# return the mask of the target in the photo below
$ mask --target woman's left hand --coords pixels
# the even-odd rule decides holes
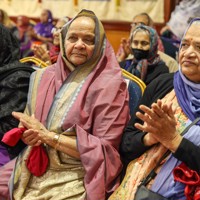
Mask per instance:
[[[178,147],[182,139],[182,138],[176,130],[176,120],[174,115],[175,111],[172,108],[172,103],[167,104],[163,104],[161,100],[158,100],[158,102],[152,104],[151,108],[145,107],[147,106],[141,105],[140,108],[143,112],[144,110],[144,114],[143,114],[139,112],[136,113],[136,116],[145,122],[143,125],[137,123],[136,122],[135,127],[145,132],[149,132],[150,133],[161,143],[166,147],[172,151],[174,152]]]

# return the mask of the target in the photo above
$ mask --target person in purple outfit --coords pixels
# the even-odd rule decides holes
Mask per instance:
[[[47,9],[44,9],[41,13],[40,18],[40,22],[35,25],[33,30],[32,32],[32,36],[33,40],[38,41],[42,43],[46,43],[54,41],[53,40],[53,36],[51,31],[54,26],[53,23],[53,17],[51,11]]]

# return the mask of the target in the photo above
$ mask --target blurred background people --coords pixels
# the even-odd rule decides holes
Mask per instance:
[[[26,103],[29,84],[30,74],[34,71],[29,64],[19,63],[20,55],[20,51],[19,44],[17,40],[10,31],[1,24],[0,25],[0,84],[0,141],[5,133],[13,128],[17,127],[19,122],[11,115],[12,111],[16,111],[23,112],[25,108]],[[20,140],[15,147],[3,146],[3,143],[0,143],[0,166],[2,166],[6,163],[11,159],[18,155],[25,146],[25,144]]]
[[[166,65],[161,59],[157,52],[158,52],[158,36],[154,28],[142,25],[138,25],[133,31],[131,34],[130,43],[131,48],[132,58],[126,60],[121,62],[120,63],[121,68],[125,69],[126,70],[132,74],[142,79],[146,85],[147,85],[158,76],[163,73],[168,73],[169,71],[168,67]]]
[[[44,9],[41,13],[40,18],[40,22],[39,22],[34,26],[34,30],[33,30],[31,35],[33,40],[36,42],[34,43],[40,44],[45,43],[45,44],[50,42],[51,44],[53,40],[53,36],[51,31],[54,26],[53,21],[53,16],[51,11],[47,9]]]
[[[121,42],[120,47],[116,55],[119,62],[124,61],[122,60],[128,59],[131,53],[130,42],[131,33],[137,25],[144,25],[152,27],[156,30],[154,27],[154,25],[153,21],[147,13],[140,13],[133,18],[133,23],[132,21],[130,35],[129,39],[123,38],[122,38]],[[164,61],[169,68],[169,72],[173,72],[178,70],[178,64],[176,60],[176,59],[178,48],[169,42],[168,42],[165,40],[161,40],[159,36],[158,37],[158,52],[163,61]]]
[[[164,39],[167,38],[169,42],[173,43],[174,45],[179,46],[180,42],[185,30],[188,25],[190,18],[199,17],[200,15],[200,0],[189,0],[191,1],[185,0],[183,0],[179,2],[179,3],[171,14],[170,19],[167,23],[166,26],[163,27],[160,32],[161,35]]]
[[[2,24],[12,32],[14,32],[16,29],[16,23],[15,25],[14,21],[11,20],[8,15],[6,11],[1,9],[0,10],[0,24]]]
[[[31,56],[33,55],[33,51],[31,50],[32,40],[30,34],[30,33],[32,30],[34,25],[30,23],[30,21],[29,17],[21,15],[17,17],[17,21],[16,25],[17,29],[12,33],[18,38],[20,45],[21,58],[28,57],[26,56]]]
[[[59,18],[55,26],[52,30],[53,38],[53,44],[49,43],[46,49],[43,45],[40,45],[36,44],[32,46],[33,52],[35,57],[36,57],[47,63],[48,65],[52,64],[56,62],[60,51],[60,41],[59,34],[63,26],[68,22],[69,22],[70,18],[66,17],[64,17],[60,19]]]
[[[144,25],[152,27],[154,27],[153,21],[147,13],[141,13],[135,16],[134,17],[131,26],[130,34],[136,26],[140,25]],[[116,56],[117,56],[119,62],[122,61],[127,58],[130,53],[130,36],[127,40],[127,38],[122,38],[121,41],[120,47],[118,51]],[[161,40],[158,37],[158,50],[164,52],[164,48]]]

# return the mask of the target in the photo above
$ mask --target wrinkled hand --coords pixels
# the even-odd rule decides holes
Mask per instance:
[[[169,26],[165,25],[167,26],[162,27],[160,31],[160,35],[162,35],[165,31],[170,30],[171,30]]]
[[[17,112],[13,112],[12,115],[17,119],[20,121],[20,125],[28,129],[23,133],[22,138],[23,142],[27,144],[28,145],[33,146],[37,146],[41,144],[41,143],[45,143],[45,135],[47,135],[49,131],[45,128],[45,126],[41,123],[33,116],[29,116],[23,113]]]
[[[27,130],[23,133],[22,138],[21,138],[24,143],[30,146],[38,146],[43,143],[41,142],[43,141],[41,141],[39,136],[39,132],[31,129],[30,129],[28,130]]]
[[[130,43],[129,39],[123,38],[121,40],[121,44],[120,44],[126,56],[128,56],[130,53]]]
[[[152,133],[147,133],[143,138],[143,142],[145,146],[150,146],[155,144],[159,142],[154,136]]]
[[[120,44],[121,50],[120,55],[119,53],[117,60],[118,58],[118,62],[120,62],[126,59],[130,53],[130,44],[129,40],[125,39],[127,38],[122,38]]]
[[[31,38],[36,38],[37,36],[37,35],[34,30],[33,27],[29,26],[27,32],[28,36]]]
[[[36,44],[35,43],[32,47],[33,52],[35,57],[40,59],[45,62],[50,62],[51,64],[51,62],[50,58],[49,53],[43,46]]]
[[[180,137],[181,137],[176,130],[176,124],[175,115],[174,117],[175,110],[172,109],[172,103],[166,104],[162,103],[162,101],[158,99],[157,103],[153,103],[151,107],[152,108],[149,108],[143,105],[140,106],[140,109],[145,113],[138,112],[137,111],[136,116],[141,119],[145,123],[142,125],[137,123],[136,122],[135,127],[145,132],[152,134],[153,138],[162,143],[165,147],[169,148],[176,149],[180,142]]]

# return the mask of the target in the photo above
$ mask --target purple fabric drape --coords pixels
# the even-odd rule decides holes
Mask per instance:
[[[193,83],[187,79],[186,78],[182,73],[180,69],[178,73],[177,71],[174,77],[174,87],[175,91],[178,101],[179,104],[188,118],[192,121],[198,117],[200,116],[200,84],[197,84]],[[200,124],[200,122],[196,123],[199,124]]]

